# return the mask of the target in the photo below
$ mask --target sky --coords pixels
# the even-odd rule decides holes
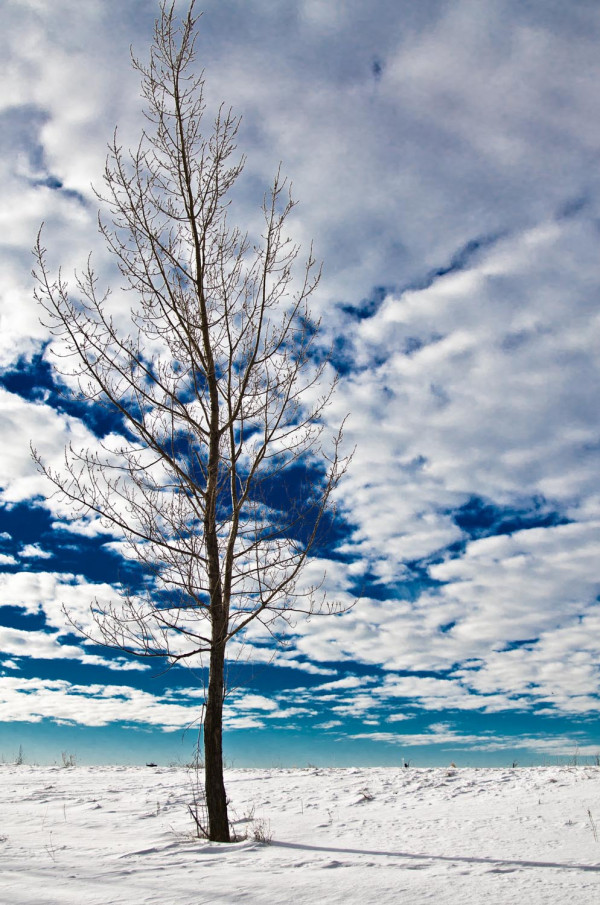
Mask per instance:
[[[524,764],[593,757],[600,749],[600,405],[600,8],[594,0],[369,0],[204,0],[198,48],[210,105],[224,101],[243,117],[238,144],[248,160],[234,199],[242,221],[251,224],[280,160],[298,201],[291,235],[323,261],[323,278],[313,302],[341,379],[328,416],[332,429],[348,414],[346,438],[355,458],[337,493],[339,523],[309,567],[341,601],[358,601],[345,615],[297,622],[280,648],[250,633],[242,657],[229,667],[225,754],[234,765]],[[117,123],[124,147],[135,145],[144,123],[138,76],[130,66],[129,47],[144,58],[158,7],[148,0],[5,0],[0,11],[0,274],[0,755],[53,763],[65,749],[84,762],[168,762],[188,759],[197,737],[203,684],[194,670],[164,670],[88,642],[73,632],[62,609],[82,619],[93,599],[115,600],[136,571],[115,538],[93,521],[77,518],[55,497],[29,457],[30,442],[58,466],[66,444],[93,445],[115,427],[104,413],[69,405],[51,368],[51,341],[33,297],[31,248],[43,220],[50,262],[70,275],[91,254],[105,282],[116,277],[95,222],[107,143]]]

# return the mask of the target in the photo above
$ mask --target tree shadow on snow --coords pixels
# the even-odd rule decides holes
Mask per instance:
[[[496,872],[506,872],[520,868],[548,868],[600,872],[600,865],[592,865],[526,860],[502,859],[468,856],[454,856],[434,855],[427,853],[353,849],[274,841],[270,844],[274,847],[332,854],[350,854],[368,856],[380,856],[410,860],[423,860],[474,864],[493,865]]]

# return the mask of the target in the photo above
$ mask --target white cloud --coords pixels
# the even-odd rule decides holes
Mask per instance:
[[[87,726],[104,726],[116,722],[157,726],[167,731],[183,728],[193,722],[198,715],[197,707],[188,703],[171,703],[147,692],[127,686],[72,684],[64,680],[29,679],[3,676],[0,680],[0,722],[22,721],[27,722],[39,722],[43,719],[71,722]]]
[[[105,534],[116,535],[118,530],[108,528],[92,515],[74,511],[72,505],[61,496],[48,478],[39,471],[31,455],[31,446],[40,456],[46,468],[64,475],[65,448],[71,444],[73,449],[99,453],[108,460],[112,450],[123,444],[123,438],[113,432],[100,439],[78,418],[60,412],[47,403],[27,401],[17,394],[0,387],[0,432],[12,440],[0,446],[0,503],[10,506],[23,502],[35,502],[46,507],[54,518],[53,527],[89,537]],[[31,557],[34,547],[29,545],[24,548]]]
[[[344,382],[334,404],[336,417],[349,410],[348,439],[357,443],[356,455],[341,492],[344,507],[358,527],[355,537],[357,549],[377,562],[394,556],[395,562],[422,557],[461,539],[462,533],[447,512],[476,495],[507,506],[545,497],[566,508],[596,492],[598,417],[593,390],[598,374],[596,346],[600,336],[600,320],[586,287],[597,242],[586,225],[575,223],[507,240],[484,256],[471,270],[439,278],[430,288],[387,298],[377,315],[356,325],[355,353],[368,369]],[[394,574],[389,566],[384,573],[387,580]]]
[[[428,709],[454,708],[493,711],[547,706],[551,711],[592,712],[597,709],[600,690],[600,661],[598,549],[599,524],[593,522],[532,529],[470,542],[457,558],[447,558],[429,570],[440,586],[422,592],[415,600],[375,600],[363,597],[345,616],[296,625],[294,647],[315,661],[358,661],[391,672],[383,685],[370,691],[373,705],[390,696],[407,698]],[[397,670],[443,672],[446,677],[395,676]]]
[[[209,102],[220,94],[244,114],[240,144],[248,153],[248,180],[235,197],[242,222],[253,222],[251,208],[281,158],[303,205],[291,227],[294,238],[314,240],[327,268],[315,310],[322,313],[327,336],[343,336],[349,364],[330,415],[337,422],[350,411],[347,436],[358,447],[352,468],[340,489],[340,503],[355,529],[344,548],[357,562],[329,565],[326,585],[346,603],[367,568],[382,586],[381,601],[365,596],[350,614],[297,626],[288,649],[274,654],[257,630],[247,647],[256,661],[336,677],[326,660],[358,661],[389,670],[442,670],[445,679],[399,678],[383,684],[379,702],[407,694],[424,707],[529,707],[532,701],[566,711],[592,711],[598,690],[597,562],[600,552],[600,416],[597,401],[600,318],[597,311],[600,111],[598,42],[600,11],[594,4],[481,4],[460,0],[444,5],[387,2],[334,4],[305,0],[284,5],[207,0],[200,49],[209,82]],[[43,218],[51,257],[70,271],[93,247],[102,275],[113,271],[98,243],[90,180],[97,179],[113,124],[122,121],[124,145],[132,144],[141,122],[137,81],[127,62],[130,41],[144,53],[155,9],[105,0],[7,1],[0,41],[7,88],[0,103],[4,208],[1,367],[31,355],[47,336],[31,299],[29,247]],[[28,457],[31,438],[51,464],[60,462],[65,442],[94,446],[95,437],[76,419],[0,389],[0,433],[12,440],[1,447],[2,502],[9,504],[47,497],[49,488]],[[62,630],[61,602],[85,618],[90,595],[115,593],[67,576],[23,573],[2,578],[2,599],[31,612],[45,611],[50,627]],[[473,541],[455,520],[456,509],[475,496],[507,511],[555,510],[573,520],[571,525],[542,527]],[[428,576],[441,584],[396,600],[393,590],[412,576],[407,562],[435,557]],[[338,303],[357,305],[377,286],[393,286],[374,315],[359,320],[343,313]],[[55,526],[93,537],[105,530],[93,519],[69,520],[69,509],[51,500]],[[369,695],[349,676],[321,687],[322,696],[346,689],[355,713],[367,712]],[[14,556],[1,554],[0,565],[15,565]],[[453,273],[442,273],[462,248]],[[382,62],[376,79],[373,58]]]
[[[101,665],[116,671],[145,670],[149,668],[145,661],[118,655],[111,657],[101,656],[94,646],[85,641],[80,644],[73,644],[71,637],[76,632],[65,614],[65,610],[76,624],[93,635],[95,626],[91,617],[90,606],[95,599],[106,605],[111,601],[118,603],[122,589],[103,583],[87,582],[83,577],[65,573],[58,573],[22,571],[10,573],[0,573],[0,611],[3,606],[15,607],[30,615],[44,615],[46,627],[37,631],[23,630],[0,626],[0,648],[3,652],[14,656],[47,659],[73,659],[89,665]]]
[[[91,666],[102,666],[119,671],[146,669],[146,665],[123,657],[111,659],[94,654],[81,645],[61,643],[61,634],[44,631],[22,630],[0,626],[0,649],[3,653],[21,658],[44,659],[75,660]]]
[[[95,598],[104,603],[119,599],[122,589],[106,583],[89,582],[82,576],[64,573],[22,571],[18,572],[0,574],[0,606],[8,605],[20,608],[26,613],[32,615],[44,614],[49,627],[66,631],[68,624],[62,608],[67,610],[74,620],[78,620],[87,626],[86,620],[89,616],[90,605]]]
[[[0,668],[4,669],[8,669],[17,670],[20,668],[17,661],[11,659],[7,659],[0,662]]]
[[[319,685],[318,688],[319,692],[328,691],[338,691],[356,689],[372,683],[373,679],[370,677],[361,677],[349,675],[340,679]]]
[[[262,695],[254,694],[250,693],[235,697],[234,705],[236,709],[246,710],[275,711],[278,707],[277,703]]]
[[[200,58],[207,71],[209,101],[224,99],[244,114],[241,142],[249,154],[247,187],[239,196],[244,209],[259,198],[278,161],[283,159],[303,206],[293,230],[301,238],[315,237],[318,252],[328,264],[321,301],[326,312],[334,299],[361,300],[376,285],[397,285],[445,263],[456,249],[475,237],[542,220],[593,184],[591,164],[599,136],[596,38],[600,25],[597,10],[587,8],[585,27],[575,29],[576,12],[556,29],[551,11],[506,1],[493,9],[461,0],[444,7],[378,1],[365,10],[359,3],[331,12],[330,5],[302,0],[282,8],[259,2],[247,9],[227,0],[209,0],[201,24]],[[116,121],[124,125],[123,145],[132,144],[141,123],[137,78],[129,66],[128,44],[145,54],[155,9],[131,9],[112,0],[75,9],[71,0],[35,5],[7,2],[3,47],[12,93],[3,100],[9,111],[34,109],[46,117],[34,132],[41,159],[26,162],[32,172],[48,170],[91,201],[89,182],[101,173],[105,146]],[[85,242],[96,245],[92,212],[83,211],[76,237],[71,227],[78,205],[59,192],[25,186],[22,168],[13,167],[14,192],[20,191],[18,209],[11,211],[11,237],[27,249],[41,219],[50,211],[54,242],[70,263]],[[36,142],[13,126],[5,131],[17,145],[9,161],[26,154]],[[376,85],[373,73],[373,58],[382,60],[382,77]]]
[[[10,437],[10,443],[3,443],[0,449],[1,501],[7,505],[29,500],[36,497],[48,498],[53,488],[44,476],[38,473],[30,453],[31,443],[52,467],[62,464],[66,444],[71,440],[77,446],[94,446],[97,441],[93,434],[87,430],[80,420],[60,413],[47,404],[28,402],[15,393],[11,393],[0,386],[0,430],[3,436]],[[55,499],[51,501],[47,499],[47,505],[58,513],[64,514],[67,510]]]
[[[310,708],[302,706],[286,706],[282,708],[278,701],[268,697],[244,691],[233,694],[231,698],[227,699],[224,716],[227,728],[245,728],[246,724],[240,721],[247,720],[254,720],[253,725],[265,727],[264,719],[276,721],[287,721],[293,717],[311,715],[317,712]]]
[[[22,547],[19,552],[19,556],[25,559],[29,558],[36,559],[47,559],[52,558],[53,554],[52,552],[43,550],[38,542],[33,544],[27,544]]]
[[[422,746],[439,745],[454,751],[464,749],[468,751],[489,751],[522,750],[550,756],[563,757],[596,756],[598,752],[598,744],[584,744],[579,735],[567,736],[503,736],[492,733],[480,734],[461,733],[448,727],[438,728],[431,726],[429,731],[412,734],[398,734],[386,732],[366,732],[354,734],[350,737],[354,739],[367,739],[380,743],[406,748]]]
[[[110,528],[103,524],[101,518],[92,515],[85,517],[70,517],[66,518],[62,521],[53,521],[51,525],[53,530],[65,532],[90,538],[98,537],[100,535],[109,535],[114,536],[115,532],[114,528]],[[116,548],[119,552],[123,552],[124,545],[120,544]]]

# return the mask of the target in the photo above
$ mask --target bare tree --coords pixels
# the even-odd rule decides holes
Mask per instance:
[[[101,231],[136,302],[115,307],[101,290],[90,261],[71,291],[60,273],[51,275],[40,235],[37,244],[36,295],[59,350],[56,369],[84,400],[108,406],[121,420],[121,441],[106,439],[94,449],[66,448],[64,467],[54,471],[33,451],[40,468],[77,513],[95,514],[122,539],[151,575],[148,590],[103,607],[93,602],[94,640],[140,656],[164,658],[170,663],[209,661],[204,720],[205,783],[209,839],[229,842],[230,834],[223,775],[222,734],[226,647],[256,619],[274,633],[277,620],[298,613],[335,611],[317,585],[299,581],[326,513],[332,509],[331,495],[349,462],[340,453],[341,430],[324,446],[322,414],[336,385],[316,344],[319,323],[312,319],[308,304],[320,277],[312,253],[297,275],[299,249],[284,235],[286,220],[295,204],[279,172],[263,204],[264,228],[256,244],[227,220],[231,192],[245,161],[234,157],[239,121],[223,106],[205,135],[204,79],[194,71],[197,18],[191,6],[185,19],[177,21],[173,5],[162,3],[148,63],[132,60],[141,77],[148,124],[135,151],[124,152],[115,134],[105,168],[102,200],[111,212],[110,224],[100,220]],[[274,489],[285,485],[291,496],[284,504],[274,502]],[[122,311],[130,311],[125,329]]]

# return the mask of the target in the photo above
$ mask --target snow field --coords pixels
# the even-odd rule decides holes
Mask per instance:
[[[249,838],[228,846],[197,840],[187,805],[192,802],[193,774],[184,768],[106,767],[40,767],[0,765],[0,905],[289,905],[340,903],[473,905],[600,903],[600,767],[551,767],[506,769],[382,768],[231,769],[225,774],[231,815],[238,834]],[[273,838],[269,845],[254,841],[255,834]]]

